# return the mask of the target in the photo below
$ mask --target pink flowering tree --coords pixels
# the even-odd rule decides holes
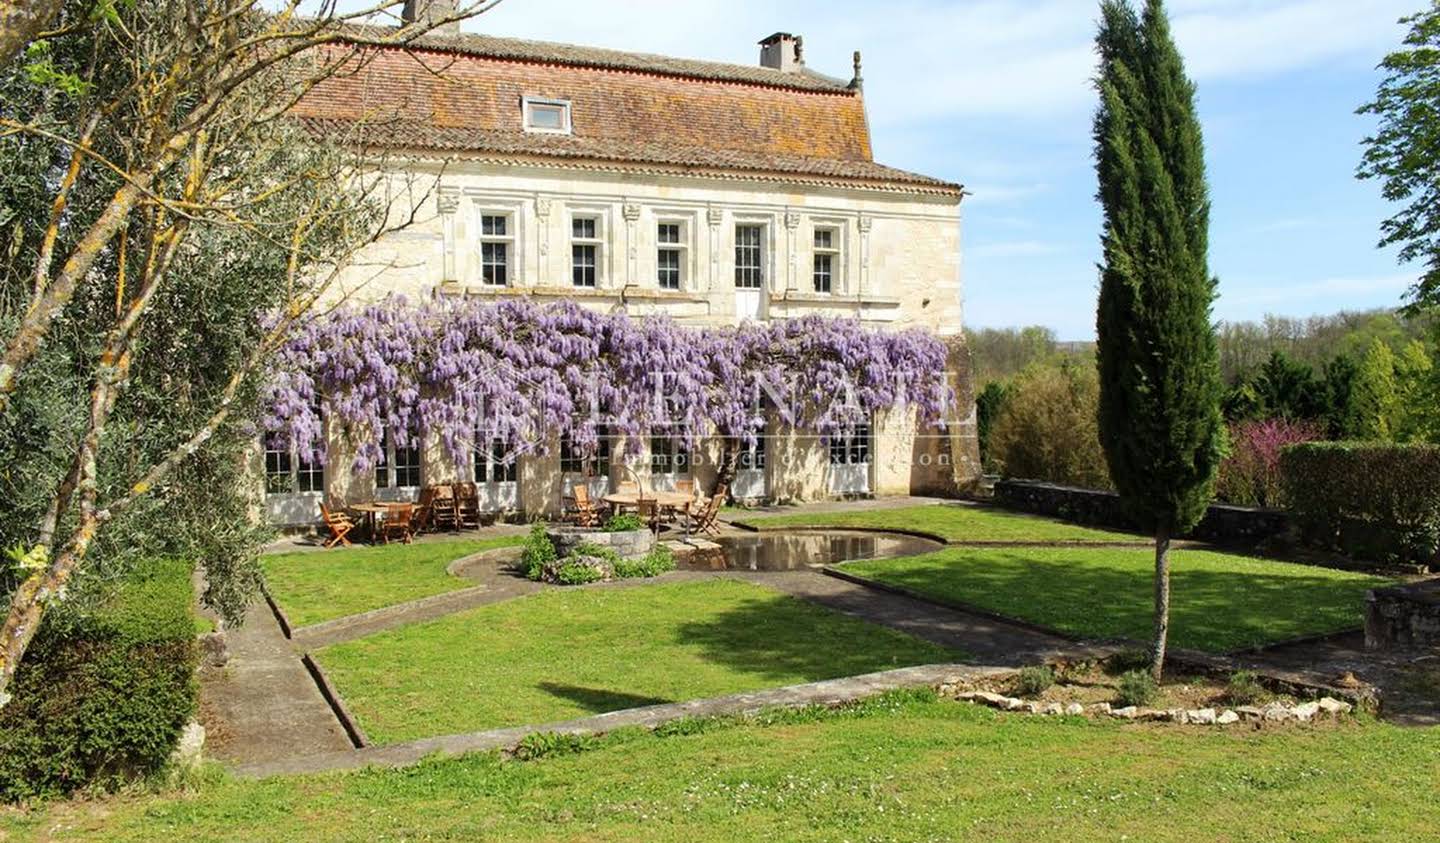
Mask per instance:
[[[527,299],[498,303],[446,300],[410,304],[398,298],[363,307],[345,308],[310,324],[282,351],[268,386],[266,426],[276,444],[293,446],[310,460],[325,457],[320,413],[328,413],[356,448],[356,471],[370,469],[380,457],[383,435],[403,447],[434,434],[457,464],[466,460],[476,442],[498,440],[541,452],[564,434],[582,451],[595,447],[600,424],[625,437],[632,449],[651,431],[664,431],[691,446],[703,436],[717,435],[727,444],[725,464],[733,470],[733,455],[761,432],[767,411],[823,437],[848,432],[878,410],[911,405],[923,422],[941,419],[953,398],[944,374],[946,352],[943,343],[922,331],[885,332],[864,328],[858,320],[811,317],[728,328],[686,327],[667,317],[632,318],[589,311],[569,302],[542,306]]]
[[[1221,465],[1216,488],[1217,498],[1231,504],[1275,508],[1283,505],[1279,468],[1280,452],[1289,445],[1323,438],[1321,428],[1313,422],[1291,421],[1278,418],[1234,423],[1229,427],[1230,453]]]

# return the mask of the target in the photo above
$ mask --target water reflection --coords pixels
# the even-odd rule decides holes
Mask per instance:
[[[941,549],[939,543],[922,538],[902,535],[839,531],[789,531],[781,533],[768,533],[720,537],[715,540],[721,547],[720,553],[693,554],[681,567],[698,570],[731,570],[776,571],[800,569],[850,560],[898,557],[922,554]]]

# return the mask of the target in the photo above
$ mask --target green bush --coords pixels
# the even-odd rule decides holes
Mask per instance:
[[[673,554],[668,547],[661,545],[656,547],[640,559],[632,560],[620,560],[615,563],[615,575],[620,578],[654,577],[675,569],[676,565]]]
[[[538,581],[541,577],[544,566],[556,559],[555,549],[547,535],[544,523],[538,521],[532,524],[529,534],[523,544],[522,554],[518,566],[520,571],[529,579]]]
[[[1101,489],[1113,489],[1099,438],[1097,418],[1099,389],[1098,378],[1093,366],[1067,366],[1061,368],[1043,367],[1027,369],[1016,378],[988,433],[987,460],[1007,478],[1037,480],[1067,485]]]
[[[1225,695],[1226,702],[1232,705],[1254,705],[1264,700],[1268,695],[1266,689],[1260,682],[1256,673],[1246,670],[1235,671],[1229,679]]]
[[[580,585],[600,581],[603,577],[603,573],[595,567],[577,562],[567,561],[560,565],[556,572],[556,579],[559,584],[568,585]]]
[[[645,525],[639,515],[632,513],[623,513],[610,516],[602,527],[605,532],[623,532],[643,529]]]
[[[1143,670],[1132,670],[1125,673],[1120,677],[1117,687],[1117,699],[1124,706],[1142,706],[1150,704],[1158,695],[1159,689],[1153,677],[1147,672]]]
[[[1052,668],[1047,665],[1038,665],[1022,668],[1016,678],[1016,688],[1019,696],[1037,696],[1043,693],[1053,685],[1056,677]]]
[[[577,559],[581,557],[593,557],[602,559],[614,566],[619,564],[622,560],[618,552],[609,547],[587,542],[579,545],[572,550],[566,559]]]
[[[197,691],[194,676],[197,660],[190,563],[172,561],[147,563],[138,567],[107,601],[80,612],[61,604],[47,616],[16,674],[12,700],[0,712],[0,799],[15,800],[66,794],[83,787],[111,788],[129,779],[162,770],[184,725],[194,716]]]
[[[1440,445],[1341,442],[1295,444],[1281,452],[1280,469],[1285,498],[1305,542],[1370,562],[1432,564],[1440,561]]]

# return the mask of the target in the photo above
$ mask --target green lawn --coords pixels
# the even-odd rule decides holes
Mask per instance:
[[[1077,526],[1046,518],[969,505],[924,505],[902,508],[804,513],[789,515],[748,517],[737,512],[734,519],[762,530],[781,529],[805,526],[910,530],[933,534],[951,542],[1046,542],[1050,541],[1129,542],[1145,540],[1137,535]]]
[[[494,753],[423,762],[416,767],[254,781],[219,779],[184,795],[134,796],[51,805],[27,814],[0,811],[0,839],[143,841],[218,841],[487,840],[684,841],[1077,841],[1424,840],[1440,829],[1440,730],[1406,730],[1379,724],[1239,730],[1158,727],[1001,714],[964,704],[891,696],[855,712],[822,714],[806,711],[662,736],[629,730],[598,740],[592,750],[529,761],[503,760]]]
[[[446,574],[446,565],[455,560],[486,549],[519,545],[522,535],[487,539],[468,539],[268,555],[262,558],[267,586],[293,625],[304,626],[467,587],[474,583]]]
[[[1109,548],[952,548],[919,557],[847,563],[846,571],[924,593],[940,600],[965,603],[1083,637],[1148,639],[1151,633],[1153,602],[1153,551]],[[1170,642],[1173,646],[1220,652],[1312,634],[1331,632],[1361,626],[1365,590],[1388,583],[1383,579],[1354,573],[1205,551],[1173,550]]]
[[[863,622],[767,589],[738,581],[708,581],[546,592],[343,643],[321,651],[316,655],[370,739],[379,743],[507,726],[549,722],[614,710],[851,675],[901,666],[954,660],[956,653],[904,634]]]

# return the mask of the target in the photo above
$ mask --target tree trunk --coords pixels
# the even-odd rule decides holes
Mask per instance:
[[[1154,592],[1155,599],[1154,638],[1152,653],[1151,673],[1158,684],[1162,677],[1167,644],[1170,596],[1170,570],[1169,561],[1170,539],[1168,527],[1157,527],[1155,539],[1155,569]]]
[[[716,479],[716,488],[711,490],[712,495],[721,487],[728,488],[732,486],[737,471],[740,454],[740,442],[738,437],[726,436],[723,440],[722,451]]]

